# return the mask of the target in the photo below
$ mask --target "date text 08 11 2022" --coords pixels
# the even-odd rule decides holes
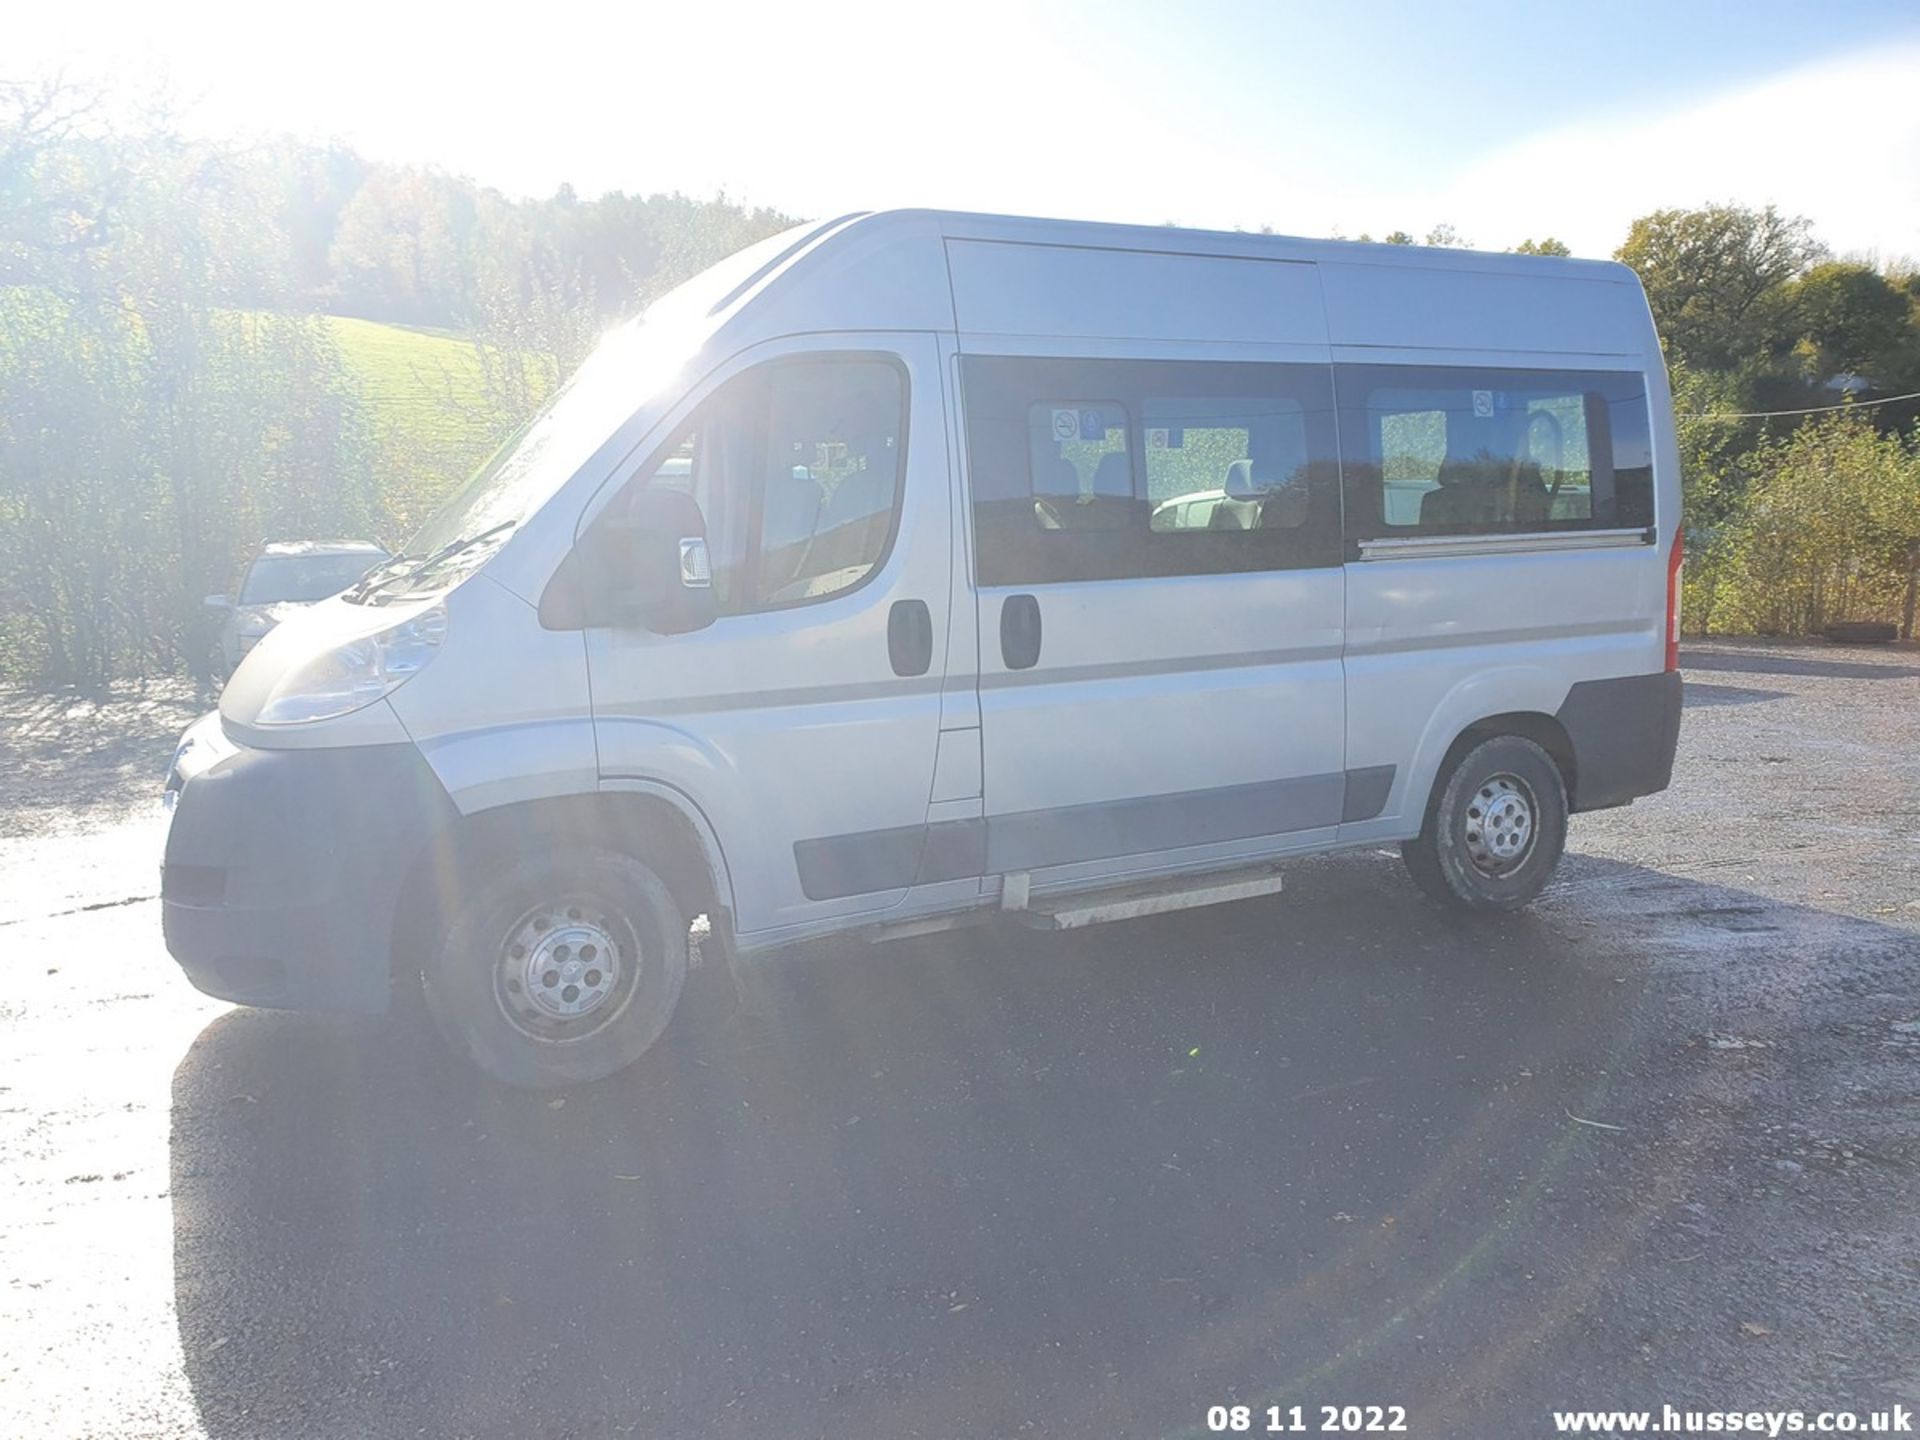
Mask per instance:
[[[1371,1405],[1269,1406],[1261,1410],[1243,1405],[1209,1407],[1206,1417],[1207,1430],[1218,1433],[1255,1432],[1273,1434],[1334,1434],[1405,1433],[1408,1425],[1405,1407],[1394,1405]]]

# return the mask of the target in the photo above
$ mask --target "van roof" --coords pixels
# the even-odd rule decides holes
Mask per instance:
[[[1043,336],[1249,344],[1328,343],[1384,349],[1466,348],[1487,351],[1645,355],[1656,353],[1644,299],[1633,271],[1618,262],[937,210],[854,212],[785,232],[753,246],[660,303],[740,344],[815,331],[957,331],[963,336]],[[1233,260],[1267,262],[1266,266],[1221,266]]]
[[[1545,268],[1589,275],[1626,270],[1619,262],[1479,250],[1467,247],[1432,247],[1258,232],[1209,230],[1172,225],[1143,225],[958,211],[904,209],[856,213],[834,223],[854,223],[873,228],[931,221],[949,238],[982,239],[1071,245],[1098,248],[1216,254],[1252,258],[1342,261],[1459,268],[1463,262],[1521,267],[1534,274]]]

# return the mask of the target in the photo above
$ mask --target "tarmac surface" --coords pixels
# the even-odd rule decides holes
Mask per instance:
[[[1692,646],[1675,788],[1624,810],[1576,818],[1561,877],[1528,914],[1461,921],[1423,903],[1387,851],[1295,863],[1281,897],[1057,936],[988,929],[891,944],[818,946],[731,983],[711,964],[666,1041],[626,1075],[564,1096],[508,1093],[461,1070],[415,1028],[233,1009],[193,993],[161,947],[157,892],[159,771],[195,703],[174,691],[108,702],[0,699],[0,1433],[60,1436],[1150,1436],[1205,1433],[1209,1405],[1403,1405],[1411,1436],[1547,1436],[1555,1408],[1920,1409],[1920,650],[1753,643]]]

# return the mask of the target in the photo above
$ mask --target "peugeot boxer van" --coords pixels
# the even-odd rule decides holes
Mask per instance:
[[[451,1040],[492,1076],[531,1087],[588,1081],[628,1065],[662,1034],[682,990],[694,917],[743,957],[835,932],[900,934],[1005,910],[1062,925],[1270,891],[1282,856],[1397,841],[1418,887],[1446,907],[1509,910],[1539,894],[1561,854],[1570,813],[1623,804],[1667,786],[1677,739],[1680,494],[1667,379],[1644,295],[1631,271],[1606,263],[944,213],[859,214],[781,234],[705,272],[609,337],[543,412],[385,566],[265,636],[175,756],[163,889],[166,944],[201,990],[250,1005],[375,1012],[414,982]]]

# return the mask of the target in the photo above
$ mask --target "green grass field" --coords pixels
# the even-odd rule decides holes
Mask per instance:
[[[427,451],[438,454],[471,456],[461,473],[486,456],[502,426],[483,385],[481,361],[472,342],[454,334],[345,317],[323,317],[325,325],[381,431],[400,432]]]
[[[322,317],[372,422],[383,456],[383,489],[401,534],[424,519],[446,495],[484,461],[514,425],[514,417],[503,416],[488,393],[478,350],[472,341],[452,333],[345,317]]]

